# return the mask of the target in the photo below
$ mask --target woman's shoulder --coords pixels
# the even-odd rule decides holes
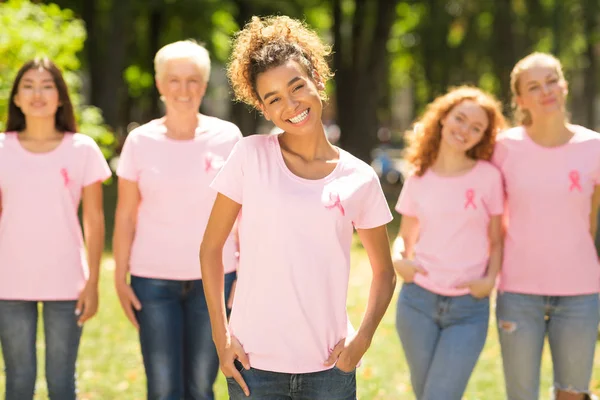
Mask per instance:
[[[576,142],[583,142],[590,141],[595,142],[600,144],[600,133],[588,128],[578,125],[570,125],[570,127],[574,132],[574,136]]]
[[[216,117],[212,116],[202,115],[206,125],[206,130],[214,132],[219,133],[219,135],[226,135],[238,139],[242,138],[242,133],[237,125],[229,121]]]
[[[517,126],[505,130],[499,133],[496,138],[496,144],[503,144],[507,142],[522,142],[525,138],[525,129],[521,126]]]

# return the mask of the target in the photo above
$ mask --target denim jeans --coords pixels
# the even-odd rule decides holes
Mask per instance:
[[[38,318],[38,301],[24,301],[0,300],[0,340],[6,371],[6,400],[26,400],[33,399],[35,388],[37,367],[36,346],[36,338]],[[76,400],[76,387],[75,376],[76,362],[82,329],[77,324],[78,318],[75,314],[76,301],[43,301],[43,312],[46,360],[45,365],[48,392],[51,400]]]
[[[356,400],[356,371],[344,372],[336,367],[323,371],[311,373],[295,374],[272,372],[252,368],[248,370],[242,369],[238,362],[236,364],[250,391],[250,396],[246,397],[238,383],[232,378],[227,378],[228,389],[231,400]]]
[[[477,299],[470,295],[452,297],[435,294],[413,283],[404,283],[398,299],[396,325],[410,370],[413,390],[418,400],[461,400],[469,379],[486,341],[489,319],[489,298]]]
[[[526,400],[539,399],[540,369],[544,339],[548,336],[552,358],[554,373],[554,389],[570,390],[588,394],[593,365],[594,351],[597,338],[600,315],[598,294],[575,296],[543,296],[504,292],[498,294],[496,311],[505,378],[507,398],[511,400]]]
[[[201,280],[184,281],[146,278],[131,276],[131,285],[142,306],[141,311],[135,313],[140,326],[140,343],[147,379],[148,400],[214,400],[213,386],[219,369],[219,361],[213,341],[208,310]],[[225,297],[228,298],[232,285],[236,278],[236,272],[225,274]]]

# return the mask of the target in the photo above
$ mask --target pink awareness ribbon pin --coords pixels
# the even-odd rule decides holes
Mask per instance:
[[[211,170],[216,170],[222,167],[223,163],[223,159],[221,157],[217,156],[210,152],[205,154],[205,171],[207,172]]]
[[[472,205],[473,209],[477,209],[474,199],[475,193],[473,189],[468,189],[466,192],[466,198],[465,209],[469,208],[470,205],[471,207]]]
[[[582,189],[580,185],[580,176],[578,171],[576,170],[572,170],[569,174],[569,176],[571,183],[569,190],[570,191],[574,191],[572,190],[577,189],[581,193]]]
[[[331,209],[338,208],[341,212],[342,216],[345,216],[345,211],[342,204],[339,195],[336,193],[332,192],[328,195],[330,200],[333,204],[326,206],[327,209]]]
[[[60,173],[62,176],[64,181],[64,185],[67,186],[68,186],[70,182],[70,178],[68,172],[66,168],[62,168],[60,171]]]

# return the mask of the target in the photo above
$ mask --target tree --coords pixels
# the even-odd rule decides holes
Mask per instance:
[[[107,158],[112,155],[115,140],[113,135],[104,124],[99,108],[82,105],[79,93],[83,83],[79,74],[80,64],[77,53],[82,50],[86,34],[82,21],[74,18],[73,12],[67,9],[61,9],[55,5],[43,5],[33,4],[26,0],[11,0],[0,4],[0,44],[0,99],[4,99],[0,104],[0,129],[3,129],[6,120],[8,107],[7,101],[16,72],[27,61],[38,56],[47,56],[61,68],[70,90],[70,95],[76,110],[80,131],[92,137],[97,141]]]
[[[376,134],[379,127],[378,106],[388,84],[386,67],[389,62],[387,47],[391,28],[396,18],[396,6],[399,0],[332,0],[333,20],[335,84],[338,124],[341,130],[341,143],[344,148],[365,161],[370,161],[371,157],[370,152],[377,142]]]

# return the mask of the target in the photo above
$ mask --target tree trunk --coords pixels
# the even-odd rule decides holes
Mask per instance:
[[[230,110],[230,120],[238,126],[244,136],[251,135],[257,133],[260,118],[257,111],[242,103],[231,101]],[[234,0],[238,10],[236,17],[236,22],[240,29],[248,22],[253,15],[261,13],[256,10],[245,0]]]
[[[352,23],[351,35],[347,36],[342,35],[346,24],[341,9],[341,0],[333,0],[334,29],[334,58],[338,125],[341,130],[341,144],[345,149],[366,162],[371,161],[371,151],[377,143],[377,131],[379,127],[378,114],[378,104],[385,93],[386,81],[387,43],[391,27],[395,19],[395,8],[398,0],[380,0],[369,2],[362,0],[357,0]]]
[[[511,4],[510,0],[499,0],[495,2],[495,9],[493,25],[493,39],[494,51],[491,52],[495,73],[500,81],[500,99],[504,106],[505,113],[510,114],[511,108],[511,101],[510,76],[513,66],[516,61],[515,46],[514,47],[515,39],[514,34],[512,29],[513,23]]]
[[[598,26],[598,16],[600,12],[600,6],[597,0],[588,0],[584,2],[585,16],[584,24],[585,28],[585,35],[588,39],[586,52],[585,52],[588,62],[584,71],[584,78],[585,84],[583,92],[585,101],[584,122],[586,126],[592,129],[596,129],[596,112],[595,108],[597,95],[597,72],[599,67],[597,58],[595,53],[595,49],[598,45],[599,41],[600,30]]]

